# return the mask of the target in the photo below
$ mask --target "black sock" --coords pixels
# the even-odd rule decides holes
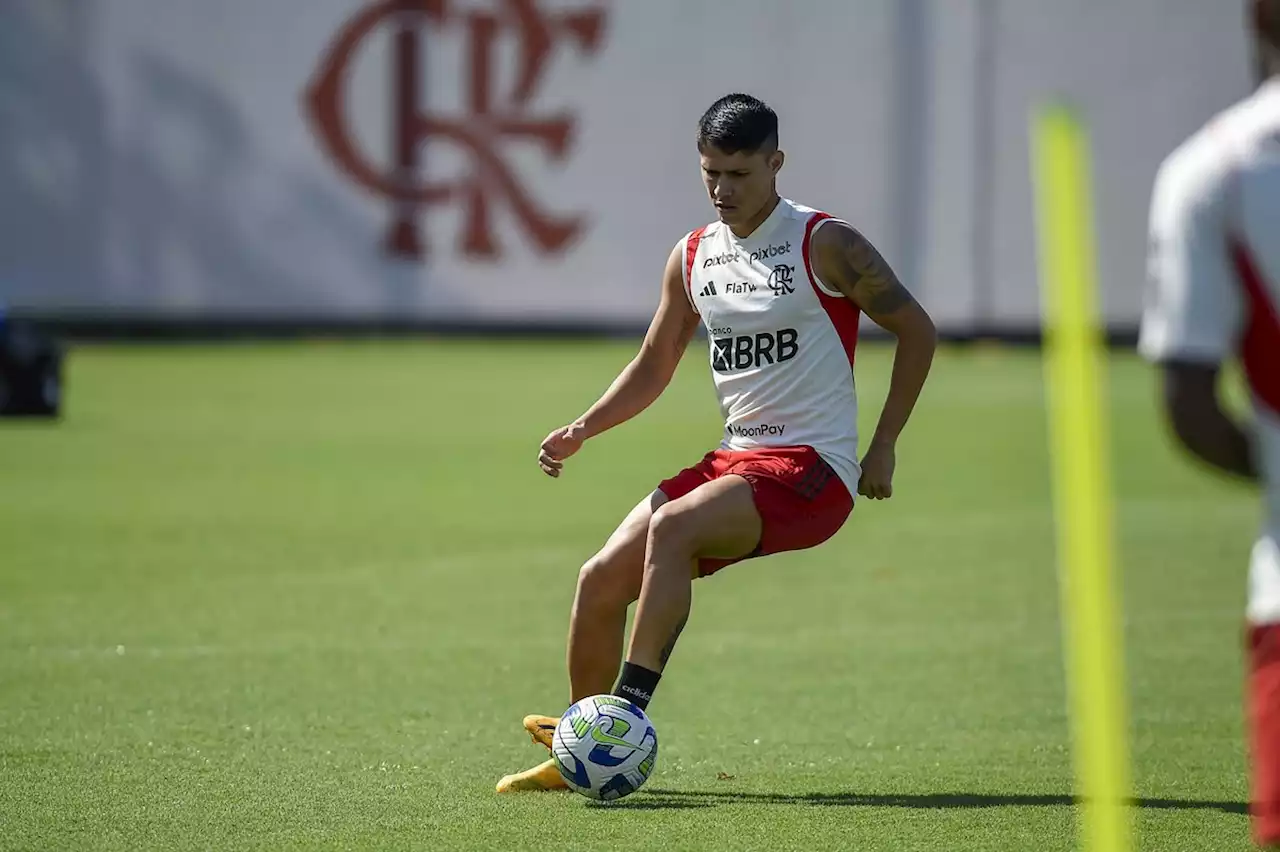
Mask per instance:
[[[617,696],[628,699],[638,706],[642,710],[646,710],[661,677],[659,673],[629,662],[624,662],[617,686],[613,693]]]

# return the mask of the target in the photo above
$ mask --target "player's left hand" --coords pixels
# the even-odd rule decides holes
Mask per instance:
[[[858,486],[858,494],[873,499],[889,499],[892,495],[892,482],[896,461],[895,447],[891,444],[879,443],[873,441],[864,456],[861,463],[862,471]]]

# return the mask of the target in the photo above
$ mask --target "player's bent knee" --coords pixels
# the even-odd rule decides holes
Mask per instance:
[[[691,549],[696,540],[697,530],[694,513],[685,509],[678,503],[669,503],[660,507],[653,515],[649,525],[650,540],[657,546],[664,547]]]
[[[622,559],[598,554],[585,563],[580,570],[578,580],[578,597],[580,604],[596,606],[626,606],[636,600],[639,594],[639,566],[627,566]]]

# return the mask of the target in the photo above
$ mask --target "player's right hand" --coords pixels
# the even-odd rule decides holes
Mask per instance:
[[[552,477],[559,477],[564,461],[578,451],[586,439],[586,430],[582,423],[575,422],[551,432],[541,444],[538,462],[543,472]]]

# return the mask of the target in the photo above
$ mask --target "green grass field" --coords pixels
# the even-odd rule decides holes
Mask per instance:
[[[720,423],[701,349],[685,363],[668,394],[638,420],[591,443],[556,482],[534,464],[541,437],[591,402],[632,354],[632,343],[429,342],[303,343],[225,347],[82,347],[71,353],[64,423],[0,425],[0,847],[7,849],[575,849],[1065,850],[1075,848],[1072,771],[1060,639],[1041,364],[1033,351],[945,350],[900,449],[894,500],[860,505],[848,527],[822,549],[739,565],[696,586],[694,612],[651,709],[663,745],[656,773],[641,793],[603,808],[573,794],[496,797],[495,780],[545,756],[519,728],[524,713],[563,710],[565,622],[578,567],[643,493],[719,441]],[[1248,849],[1240,660],[1245,566],[1258,511],[1253,494],[1203,474],[1174,453],[1155,417],[1152,375],[1138,360],[1116,356],[1110,372],[1115,467],[1139,849],[1167,851]],[[870,430],[886,387],[891,349],[865,345],[858,365],[864,429]]]

